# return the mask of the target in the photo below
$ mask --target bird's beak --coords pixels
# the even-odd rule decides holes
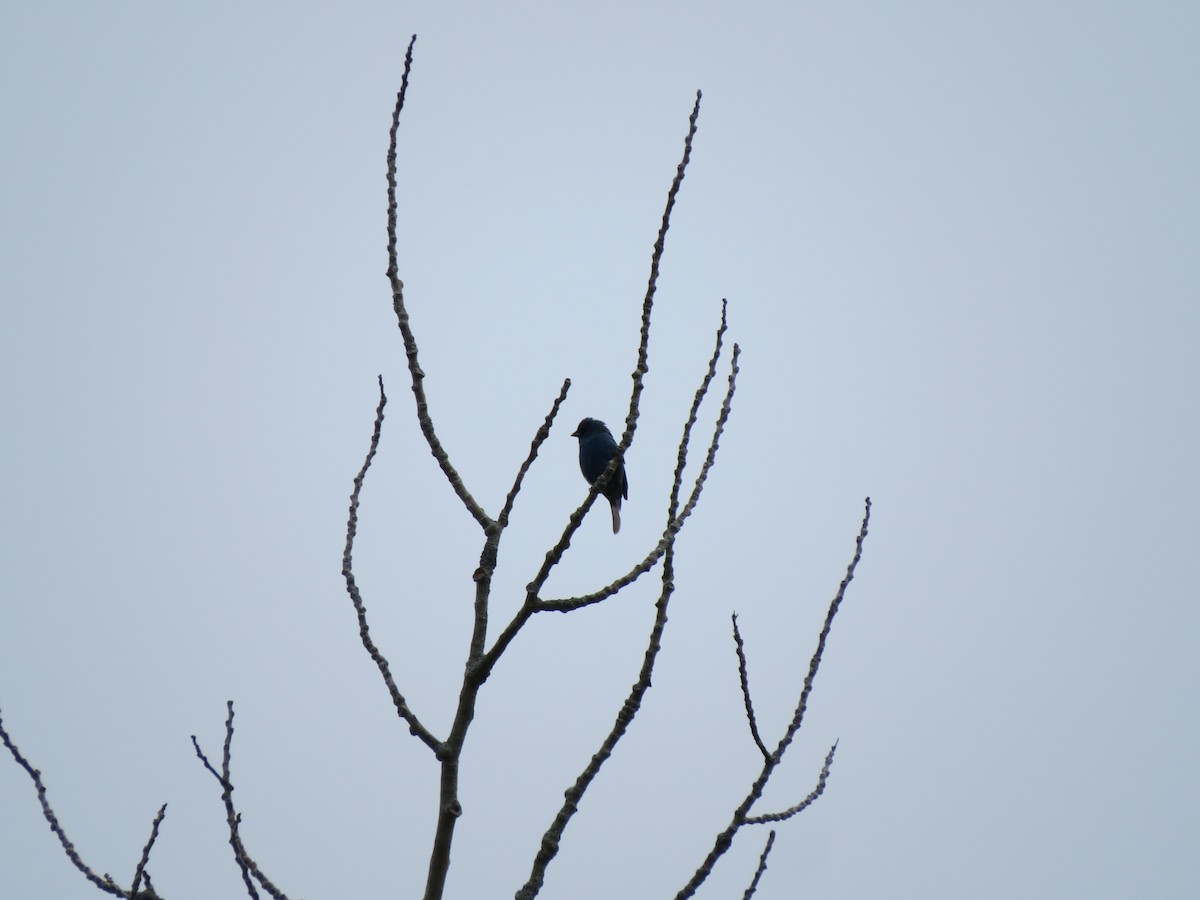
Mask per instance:
[[[579,430],[577,429],[573,433],[572,431],[571,436],[576,437],[580,436],[579,435]]]

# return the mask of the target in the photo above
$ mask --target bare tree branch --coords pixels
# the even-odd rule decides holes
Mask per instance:
[[[358,521],[357,517],[361,491],[368,471],[378,449],[387,400],[381,375],[378,380],[380,396],[369,448],[362,467],[355,478],[349,509],[346,544],[344,549],[342,573],[358,618],[360,638],[367,652],[378,668],[397,712],[408,725],[411,734],[415,735],[437,755],[444,752],[443,745],[418,719],[399,690],[391,673],[389,663],[371,638],[366,613],[365,605],[353,574],[353,551]]]
[[[66,855],[73,865],[92,883],[99,889],[115,896],[128,898],[129,894],[109,877],[101,878],[84,862],[67,836],[48,801],[46,789],[42,780],[40,771],[32,767],[12,741],[3,724],[2,716],[0,716],[0,739],[8,749],[17,763],[27,772],[34,784],[44,817],[61,844]]]
[[[810,662],[809,670],[804,680],[803,690],[792,721],[773,755],[780,758],[800,728],[807,708],[807,704],[823,655],[833,621],[845,596],[846,591],[853,578],[858,564],[861,560],[863,547],[868,531],[871,509],[871,501],[868,496],[865,500],[864,516],[855,543],[855,553],[847,568],[847,571],[830,605],[818,639],[817,647]]]
[[[543,443],[548,439],[551,428],[572,383],[569,378],[564,380],[559,394],[532,441],[530,451],[518,472],[495,527],[488,530],[479,564],[472,576],[476,584],[473,632],[467,664],[464,685],[478,688],[488,677],[492,667],[483,668],[480,664],[485,654],[488,623],[491,580],[498,563],[499,545],[503,531],[507,527],[510,514],[526,474],[536,458]]]
[[[774,843],[776,835],[775,831],[771,830],[754,875],[750,884],[743,896],[743,900],[750,900],[755,892],[763,874],[767,868],[766,864]]]
[[[737,614],[732,613],[732,624],[739,669],[739,677],[747,719],[753,740],[766,760],[771,755],[762,740],[759,732],[754,711],[748,681],[747,665],[743,641],[737,623]]]
[[[393,306],[404,342],[419,424],[432,453],[455,492],[471,514],[485,531],[494,527],[494,523],[467,489],[436,434],[429,410],[423,383],[425,374],[418,362],[418,349],[403,296],[403,283],[399,276],[397,248],[397,136],[400,118],[409,81],[416,35],[414,33],[407,48],[401,84],[394,107],[387,160],[388,206],[387,219],[389,263],[387,273],[393,296]]]
[[[237,829],[240,819],[234,811],[231,796],[232,787],[228,780],[227,775],[217,772],[199,746],[197,737],[192,734],[191,738],[195,752],[205,767],[218,781],[222,787],[222,799],[226,807],[227,817],[227,826],[230,832],[230,837],[229,841],[248,893],[251,898],[257,898],[258,894],[251,879],[246,863],[238,849]]]
[[[145,870],[154,844],[157,838],[159,828],[165,816],[167,806],[165,802],[161,807],[152,823],[151,833],[143,851],[135,872],[135,876],[129,893],[131,897],[139,897],[139,888],[145,874]],[[154,894],[152,886],[149,891],[150,895]],[[146,876],[148,888],[150,880]]]
[[[568,378],[534,438],[529,454],[517,473],[499,519],[486,528],[484,544],[473,579],[476,584],[472,633],[455,715],[448,737],[440,746],[438,756],[441,768],[438,815],[430,856],[425,897],[430,900],[442,897],[450,865],[450,852],[455,828],[462,809],[458,796],[458,766],[468,729],[473,719],[477,695],[492,669],[481,666],[486,644],[492,576],[498,563],[499,544],[524,477],[545,441],[570,386]]]
[[[191,739],[195,752],[205,767],[222,786],[222,800],[226,810],[229,841],[249,896],[257,900],[258,894],[251,879],[251,874],[274,900],[289,900],[262,872],[246,850],[239,833],[241,815],[237,813],[232,799],[233,785],[231,779],[231,753],[234,711],[233,701],[227,701],[228,716],[226,722],[226,733],[223,749],[221,773],[217,772],[202,751],[194,734]]]
[[[697,90],[693,109],[689,117],[689,125],[684,144],[684,152],[669,190],[658,234],[653,249],[646,293],[644,297],[637,364],[632,377],[633,381],[625,433],[620,443],[617,458],[609,465],[613,470],[631,444],[636,426],[641,394],[644,386],[644,377],[648,372],[648,352],[652,309],[662,259],[664,254],[666,237],[670,224],[670,218],[690,160],[694,139],[697,131],[702,92]]]
[[[567,394],[571,385],[571,381],[568,377],[563,383],[560,393],[554,402],[542,425],[537,432],[531,446],[530,452],[520,468],[497,521],[502,529],[508,525],[509,517],[525,476],[535,460],[542,445],[548,438],[552,425]]]
[[[716,375],[716,371],[728,326],[727,315],[727,300],[722,298],[720,320],[715,337],[715,345],[704,376],[695,393],[677,452],[677,463],[673,478],[668,507],[668,522],[675,521],[677,517],[678,505],[690,442],[690,435],[698,416],[699,410]],[[723,405],[723,415],[718,419],[717,428],[722,431],[728,418],[734,385],[731,380]],[[735,355],[739,352],[735,344]],[[736,376],[736,366],[732,373]]]
[[[618,712],[615,723],[597,752],[593,754],[583,771],[564,795],[565,800],[553,822],[542,838],[527,882],[515,895],[515,900],[534,900],[544,883],[546,869],[557,855],[563,833],[578,808],[578,804],[604,764],[610,757],[639,710],[646,691],[651,687],[651,675],[661,644],[661,637],[666,625],[668,604],[674,589],[673,570],[674,551],[673,546],[665,554],[662,579],[662,589],[656,605],[656,615],[638,679]]]
[[[674,588],[674,537],[664,555],[661,593],[656,603],[656,614],[638,678],[618,712],[612,729],[575,782],[565,793],[565,802],[542,839],[528,881],[515,895],[518,900],[532,900],[543,886],[546,869],[557,854],[563,833],[578,808],[578,804],[604,764],[608,760],[640,709],[644,695],[651,685],[652,674],[667,621],[667,610]],[[715,348],[684,425],[677,454],[677,463],[667,510],[667,522],[675,521],[691,433],[695,425],[701,404],[715,375],[726,329],[726,306],[723,300],[720,326],[717,331]]]
[[[745,824],[749,825],[781,822],[791,818],[812,804],[824,791],[837,747],[836,740],[827,755],[819,775],[817,784],[813,790],[803,801],[781,812],[751,816],[746,817]]]
[[[710,874],[717,861],[729,848],[738,830],[748,821],[750,808],[759,800],[769,780],[801,726],[814,680],[817,673],[832,624],[862,555],[863,544],[867,535],[870,516],[871,502],[869,496],[865,502],[865,512],[855,544],[855,553],[828,609],[792,721],[776,748],[764,762],[762,769],[747,795],[734,812],[728,826],[716,837],[713,848],[689,881],[676,896],[676,900],[685,900],[693,895]],[[818,787],[823,790],[824,774]],[[831,762],[832,753],[827,759]],[[814,792],[819,796],[820,790]]]

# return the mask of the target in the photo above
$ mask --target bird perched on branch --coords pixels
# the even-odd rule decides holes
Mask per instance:
[[[607,426],[601,421],[585,417],[571,435],[579,438],[579,460],[581,472],[590,485],[595,483],[617,451],[618,446]],[[619,533],[620,525],[620,508],[623,498],[628,498],[628,486],[623,462],[618,465],[602,491],[611,505],[613,534]]]

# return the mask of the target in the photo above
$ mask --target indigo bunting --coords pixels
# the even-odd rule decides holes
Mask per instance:
[[[618,446],[607,426],[601,421],[590,418],[584,418],[572,435],[579,439],[579,461],[582,474],[590,485],[595,483],[617,451]],[[615,470],[602,492],[611,505],[613,534],[619,533],[620,525],[620,508],[622,499],[628,497],[628,486],[623,461]]]

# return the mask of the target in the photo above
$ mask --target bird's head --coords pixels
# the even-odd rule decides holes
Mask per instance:
[[[602,421],[591,418],[583,418],[576,429],[571,436],[582,438],[599,433],[607,433],[610,431]]]

